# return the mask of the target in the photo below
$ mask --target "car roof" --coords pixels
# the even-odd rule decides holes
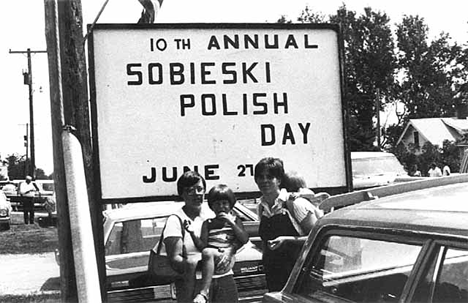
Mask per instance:
[[[376,158],[389,157],[395,157],[395,155],[387,152],[372,152],[366,151],[368,152],[363,151],[361,152],[351,152],[351,158],[354,159]]]
[[[468,205],[467,201],[468,193],[468,182],[463,182],[459,183],[449,184],[404,192],[383,197],[372,200],[365,201],[341,208],[328,214],[320,221],[320,225],[333,224],[380,228],[387,228],[410,231],[411,232],[427,232],[468,237],[468,226],[467,222],[468,214]],[[433,183],[438,180],[427,180]]]
[[[163,201],[159,202],[151,202],[131,203],[127,204],[120,208],[112,209],[103,211],[104,216],[113,221],[130,220],[134,219],[147,218],[151,218],[155,216],[155,212],[159,216],[166,216],[170,215],[174,213],[178,210],[184,205],[184,201]],[[240,203],[236,203],[234,207],[239,208],[245,213],[249,216],[256,218],[256,214],[251,211]],[[204,207],[209,208],[205,201]]]
[[[104,215],[110,219],[114,221],[119,221],[123,219],[127,220],[140,218],[153,217],[156,212],[161,216],[172,214],[183,206],[183,202],[173,201],[163,201],[161,202],[149,202],[135,203],[127,204],[120,208],[113,209],[104,211]]]

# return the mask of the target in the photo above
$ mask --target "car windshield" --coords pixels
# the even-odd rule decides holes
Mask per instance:
[[[388,174],[405,175],[406,173],[402,166],[395,157],[371,157],[369,158],[361,158],[352,160],[352,164],[353,176],[358,176],[381,175]]]

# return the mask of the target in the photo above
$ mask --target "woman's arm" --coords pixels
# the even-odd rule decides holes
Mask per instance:
[[[272,240],[268,241],[268,245],[270,249],[274,250],[278,248],[286,242],[290,243],[299,244],[303,244],[307,239],[310,232],[317,221],[317,217],[315,213],[315,208],[312,204],[307,201],[300,201],[304,198],[297,198],[293,203],[293,207],[297,207],[301,208],[300,212],[304,213],[304,212],[308,213],[306,215],[299,223],[305,235],[303,236],[280,236]],[[290,214],[294,216],[293,212]]]
[[[169,237],[164,239],[164,243],[166,248],[166,252],[169,259],[172,267],[178,272],[180,273],[184,273],[186,269],[185,258],[183,255],[183,242],[182,238],[178,237]]]
[[[300,222],[299,222],[302,229],[304,231],[306,235],[308,235],[317,221],[317,218],[314,210],[310,210],[312,211],[309,211],[305,218]]]

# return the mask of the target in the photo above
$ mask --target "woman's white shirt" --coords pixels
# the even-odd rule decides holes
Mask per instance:
[[[215,215],[206,202],[203,202],[201,211],[200,215],[193,220],[188,217],[185,213],[182,208],[177,211],[175,215],[179,216],[183,224],[186,220],[190,222],[191,227],[197,237],[200,237],[202,225],[204,221],[215,216]],[[174,216],[170,216],[166,223],[166,227],[164,231],[164,238],[175,237],[182,238],[182,227],[178,218]],[[184,243],[187,253],[187,257],[192,256],[200,256],[201,252],[197,249],[189,233],[185,231]],[[161,251],[161,255],[166,255],[166,251],[164,242],[163,241]],[[156,251],[157,246],[153,249]]]

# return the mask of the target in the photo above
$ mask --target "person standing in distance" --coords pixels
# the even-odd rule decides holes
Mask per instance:
[[[429,177],[442,177],[442,172],[440,168],[435,164],[437,163],[432,163],[428,172]]]
[[[35,214],[34,209],[34,204],[35,192],[39,190],[37,188],[32,182],[32,177],[28,175],[25,181],[20,184],[19,191],[20,194],[23,198],[23,206],[24,224],[34,224],[34,218]]]

